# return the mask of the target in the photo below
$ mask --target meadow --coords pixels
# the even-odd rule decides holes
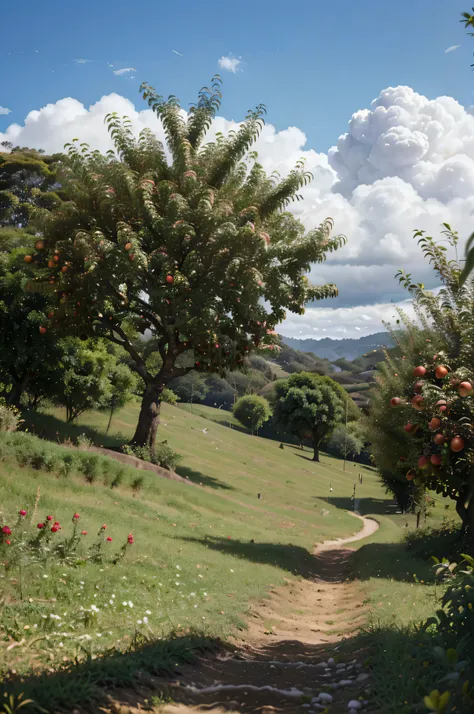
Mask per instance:
[[[317,543],[357,532],[359,525],[348,512],[355,484],[356,506],[363,515],[373,515],[382,526],[370,540],[358,543],[352,572],[378,620],[408,622],[430,614],[434,589],[427,564],[409,557],[399,541],[414,524],[413,516],[399,515],[373,469],[323,455],[320,463],[314,463],[308,450],[249,435],[213,420],[232,416],[204,407],[187,408],[164,405],[159,436],[183,457],[177,470],[189,483],[175,482],[142,470],[140,488],[132,488],[133,478],[111,489],[108,473],[98,473],[91,484],[82,472],[49,472],[8,457],[0,464],[0,520],[12,528],[11,542],[33,538],[38,523],[60,522],[62,530],[49,535],[48,548],[37,557],[23,551],[17,563],[8,563],[8,546],[2,545],[2,639],[0,643],[0,672],[17,692],[23,686],[38,704],[72,705],[97,695],[110,673],[103,663],[94,677],[69,676],[69,668],[80,662],[113,662],[118,653],[137,653],[137,646],[153,646],[153,667],[166,670],[167,658],[178,659],[173,643],[184,641],[178,635],[200,642],[217,643],[246,628],[245,621],[251,602],[266,596],[275,587],[312,574],[312,550]],[[64,423],[59,410],[26,414],[29,431],[59,441],[86,433],[101,445],[112,446],[132,434],[138,407],[132,404],[115,415],[110,436],[105,436],[108,414],[85,413],[73,427]],[[67,556],[55,553],[55,544],[69,540],[76,528],[77,548]],[[438,525],[450,512],[437,502],[427,522]],[[134,670],[129,661],[122,679],[132,676]],[[56,679],[64,668],[60,687]]]

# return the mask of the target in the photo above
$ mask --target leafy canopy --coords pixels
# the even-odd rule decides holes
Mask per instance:
[[[252,433],[259,429],[271,416],[271,409],[269,404],[265,398],[257,395],[247,395],[238,399],[233,408],[233,414],[242,424],[250,429]]]
[[[145,83],[142,94],[163,125],[167,142],[166,149],[149,129],[134,137],[129,119],[120,120],[115,113],[106,118],[116,151],[103,155],[75,142],[68,146],[69,156],[60,176],[68,201],[36,211],[47,247],[34,256],[39,276],[28,288],[53,291],[58,305],[46,326],[82,331],[87,335],[100,335],[124,347],[133,360],[133,367],[148,384],[163,384],[194,367],[198,370],[220,372],[240,365],[249,351],[257,346],[271,346],[274,325],[285,317],[285,310],[303,314],[305,302],[338,294],[335,285],[311,286],[305,275],[312,263],[324,261],[326,252],[340,247],[343,237],[330,237],[331,220],[308,232],[285,208],[311,178],[301,162],[285,179],[267,175],[250,150],[263,126],[264,107],[251,111],[237,130],[206,144],[205,135],[220,105],[220,79],[215,77],[210,89],[204,88],[186,118],[174,96],[166,100]],[[162,360],[156,371],[150,371],[135,345],[134,332],[151,332],[151,344]]]
[[[461,267],[457,261],[447,259],[447,246],[417,230],[415,234],[426,257],[432,265],[442,288],[437,295],[425,290],[423,284],[414,282],[411,275],[400,271],[399,278],[413,298],[418,324],[414,323],[400,310],[398,323],[405,327],[405,331],[395,334],[400,350],[387,358],[373,393],[369,432],[376,463],[385,479],[400,482],[410,480],[418,490],[429,489],[456,501],[458,511],[465,522],[474,523],[474,483],[472,467],[474,463],[474,442],[472,425],[474,421],[474,372],[474,289],[472,281],[461,282]],[[446,223],[442,241],[452,249],[457,246],[458,236]],[[414,371],[418,366],[424,373],[417,377]],[[398,404],[391,405],[392,398],[401,400]]]
[[[345,402],[351,401],[347,394],[342,398],[341,392],[345,394],[341,387],[329,377],[304,372],[291,375],[288,379],[275,381],[275,396],[274,417],[277,424],[281,424],[288,431],[301,439],[309,438],[316,445],[329,436],[337,425],[343,421],[345,410]]]

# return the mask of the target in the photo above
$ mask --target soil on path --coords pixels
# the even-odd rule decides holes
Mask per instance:
[[[307,712],[311,714],[324,711],[330,699],[323,697],[316,701],[321,692],[331,697],[330,714],[348,713],[348,703],[352,700],[365,697],[370,678],[363,668],[364,653],[353,653],[348,661],[334,662],[334,658],[345,639],[357,633],[366,620],[367,613],[357,586],[347,579],[347,561],[352,551],[347,546],[372,534],[379,528],[375,520],[351,514],[363,521],[363,528],[353,537],[321,543],[314,552],[314,573],[310,579],[288,581],[288,585],[271,591],[270,598],[253,606],[248,619],[248,628],[240,639],[234,638],[235,649],[200,661],[197,666],[180,667],[180,677],[166,683],[166,690],[172,703],[158,707],[161,714],[183,714],[208,712],[212,714],[255,713],[263,714]],[[128,706],[126,711],[136,712],[136,692],[133,703],[124,692],[120,703]],[[366,701],[358,711],[374,711]]]

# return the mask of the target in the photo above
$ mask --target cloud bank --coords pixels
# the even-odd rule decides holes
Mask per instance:
[[[348,244],[322,264],[312,267],[311,277],[316,283],[336,282],[340,293],[337,299],[308,307],[304,316],[290,316],[280,328],[284,335],[355,337],[382,329],[381,320],[390,319],[394,306],[407,298],[393,277],[400,267],[407,268],[429,287],[436,287],[431,269],[423,260],[413,234],[414,229],[423,229],[433,236],[439,236],[442,222],[450,223],[464,240],[474,228],[474,116],[451,97],[441,97],[431,100],[404,86],[386,88],[367,108],[354,112],[347,130],[326,155],[307,148],[305,133],[295,126],[278,132],[270,123],[265,126],[256,146],[262,164],[267,171],[278,170],[283,177],[302,156],[315,179],[303,192],[304,199],[291,208],[308,229],[330,215],[335,221],[335,231],[348,236]],[[138,111],[131,101],[118,94],[109,94],[88,108],[70,96],[29,113],[22,125],[12,123],[0,137],[0,141],[41,148],[48,152],[58,151],[75,136],[104,152],[113,147],[103,121],[106,114],[113,111],[129,116],[136,132],[148,126],[163,140],[162,126],[149,108]],[[217,132],[227,132],[237,124],[218,116],[210,129],[210,139]]]

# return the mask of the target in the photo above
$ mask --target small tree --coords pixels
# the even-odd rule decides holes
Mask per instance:
[[[265,398],[255,395],[247,395],[238,399],[234,406],[233,411],[234,416],[245,426],[250,429],[252,434],[257,433],[259,428],[271,417],[271,409],[269,404]]]
[[[87,410],[109,408],[114,398],[114,390],[110,377],[117,374],[117,365],[115,356],[107,351],[106,344],[102,341],[91,341],[83,342],[76,338],[69,337],[60,341],[61,355],[60,366],[57,378],[54,383],[52,398],[57,404],[66,407],[66,418],[68,423],[72,422],[81,414]]]
[[[351,422],[346,426],[342,423],[336,426],[327,443],[328,449],[340,458],[351,457],[359,455],[362,451],[364,447],[364,438],[361,432],[360,423],[355,422]]]
[[[129,368],[126,364],[118,362],[110,364],[107,376],[109,384],[109,396],[104,396],[101,400],[101,408],[109,410],[109,418],[106,430],[106,434],[108,434],[115,411],[124,407],[133,397],[133,393],[137,386],[137,376]]]
[[[306,276],[312,264],[321,261],[344,242],[343,237],[330,237],[331,220],[309,231],[285,208],[311,179],[302,162],[281,181],[275,174],[269,178],[250,150],[263,127],[264,106],[252,111],[233,133],[208,142],[205,137],[220,105],[220,78],[214,78],[211,88],[204,88],[185,119],[175,96],[165,100],[150,85],[142,85],[143,96],[161,121],[167,140],[167,151],[149,129],[134,138],[130,121],[111,114],[106,119],[116,150],[104,156],[84,145],[69,144],[69,158],[59,180],[70,200],[36,213],[46,248],[33,257],[38,267],[38,279],[29,283],[29,290],[52,290],[57,308],[44,325],[99,336],[123,347],[146,386],[133,444],[154,447],[158,424],[161,393],[171,380],[192,370],[224,374],[226,369],[237,369],[254,347],[274,342],[274,329],[288,311],[303,315],[305,303],[337,295],[335,285],[311,286]],[[159,366],[151,371],[136,345],[135,330],[151,334],[150,344],[160,357]]]
[[[395,335],[400,351],[386,360],[373,392],[368,428],[368,433],[376,463],[385,482],[407,480],[416,493],[417,501],[422,502],[417,494],[427,489],[454,500],[465,531],[474,527],[474,482],[473,478],[474,448],[473,426],[474,420],[474,288],[472,280],[461,283],[461,265],[446,257],[446,246],[417,231],[415,235],[422,247],[423,253],[433,266],[442,288],[437,296],[425,290],[422,284],[412,282],[411,275],[399,272],[400,280],[412,296],[421,327],[415,324],[400,310],[400,319],[406,330]],[[453,251],[457,247],[458,237],[446,223],[443,243],[448,243]]]
[[[275,399],[274,417],[276,425],[280,425],[301,440],[308,439],[312,442],[314,452],[313,461],[319,461],[319,450],[322,441],[328,438],[336,426],[343,421],[345,412],[345,400],[349,399],[348,395],[343,397],[344,392],[338,384],[328,377],[306,372],[292,374],[288,379],[276,381],[274,389]]]

